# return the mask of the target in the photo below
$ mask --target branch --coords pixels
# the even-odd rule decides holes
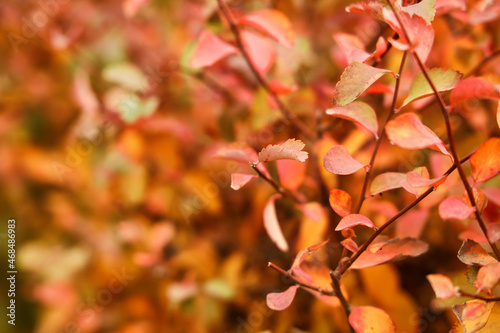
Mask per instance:
[[[500,56],[500,50],[498,50],[494,52],[489,56],[485,58],[477,65],[467,74],[464,76],[467,77],[479,74],[479,73],[481,70],[488,62],[492,61],[495,57]]]
[[[471,294],[467,292],[460,289],[457,290],[460,295],[460,296],[469,297],[476,299],[482,300],[488,302],[493,302],[500,301],[500,297],[487,297]]]
[[[370,160],[369,164],[369,168],[367,168],[362,188],[360,197],[355,213],[359,213],[361,209],[363,203],[365,199],[365,195],[369,180],[371,172],[373,169],[374,163],[380,146],[382,141],[385,136],[385,128],[388,122],[391,120],[395,113],[395,109],[399,90],[400,84],[400,80],[402,72],[407,56],[407,52],[404,52],[401,62],[398,75],[396,78],[395,89],[392,103],[390,111],[388,116],[381,130],[381,132],[376,142],[375,147]]]
[[[296,116],[292,114],[279,98],[275,92],[271,90],[269,85],[265,78],[261,75],[253,64],[247,51],[243,44],[240,34],[239,29],[231,12],[224,0],[217,0],[220,10],[229,24],[235,38],[236,44],[238,48],[241,52],[245,60],[259,83],[267,92],[278,106],[286,121],[296,128],[304,137],[311,141],[315,139],[314,133],[303,123]]]
[[[268,266],[272,268],[284,276],[292,280],[297,284],[303,288],[305,288],[318,292],[322,295],[331,296],[337,296],[333,290],[325,290],[321,288],[304,282],[300,280],[289,272],[284,270],[276,265],[270,262],[269,261]]]
[[[392,0],[387,0],[390,6],[395,15],[408,42],[413,56],[417,63],[422,73],[431,87],[440,106],[445,122],[450,148],[454,163],[458,169],[459,174],[467,193],[472,206],[475,210],[475,215],[481,229],[493,251],[497,259],[500,259],[500,252],[495,243],[494,243],[489,239],[486,226],[479,213],[471,187],[463,170],[457,153],[455,141],[448,114],[448,110],[442,97],[431,79],[425,66],[417,53],[413,50],[411,41],[399,15],[392,2]]]
[[[349,325],[351,332],[355,332],[354,331],[351,325],[350,327],[349,319],[350,313],[351,313],[349,304],[344,296],[340,287],[339,279],[333,271],[330,271],[331,283],[332,286],[335,292],[335,295],[338,297],[346,315]]]
[[[257,164],[253,163],[250,163],[250,165],[260,177],[270,184],[278,193],[285,197],[287,197],[291,198],[298,203],[302,203],[302,201],[297,198],[291,191],[285,188],[280,185],[275,181],[272,178],[268,177],[257,168]]]

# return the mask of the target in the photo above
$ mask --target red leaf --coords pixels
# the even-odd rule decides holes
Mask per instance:
[[[275,53],[274,46],[270,40],[257,34],[247,30],[243,30],[241,33],[241,37],[246,50],[253,65],[261,75],[265,76],[265,75],[273,65],[275,57]]]
[[[269,84],[269,89],[278,95],[287,95],[297,90],[297,85],[293,85],[291,88],[287,87],[277,79],[273,79]]]
[[[369,58],[370,54],[364,50],[365,48],[361,40],[357,36],[345,33],[335,33],[333,37],[345,56],[348,64],[352,62],[352,61],[363,62]]]
[[[472,167],[472,173],[473,177],[476,182],[483,182],[497,175],[500,171],[500,138],[494,137],[485,141],[471,157],[470,159],[470,163]]]
[[[452,107],[468,99],[475,98],[483,98],[494,99],[496,100],[500,98],[500,94],[493,84],[479,77],[471,77],[463,80],[458,83],[454,89],[451,94],[451,101]]]
[[[402,187],[401,182],[406,180],[407,176],[405,173],[393,172],[388,172],[381,174],[377,175],[373,180],[370,187],[370,195],[374,195],[390,190]]]
[[[409,237],[414,238],[418,238],[420,235],[429,217],[429,213],[428,209],[413,209],[407,213],[397,220],[396,225],[396,235],[401,238]]]
[[[273,145],[269,145],[261,151],[258,155],[260,161],[264,162],[277,160],[282,159],[289,159],[298,161],[303,162],[308,158],[308,153],[302,150],[305,145],[302,141],[293,139],[288,139],[287,141],[281,144]]]
[[[271,196],[265,206],[263,214],[264,224],[265,229],[268,234],[270,238],[276,245],[279,249],[285,252],[288,251],[288,245],[286,240],[283,234],[277,218],[275,207],[275,201],[281,197],[280,193],[275,195]]]
[[[364,167],[360,162],[351,157],[351,156],[347,150],[343,145],[336,145],[331,148],[325,155],[323,162],[323,164],[326,170],[332,173],[342,175],[346,175],[351,174]]]
[[[443,220],[454,219],[460,220],[464,220],[469,217],[470,214],[474,213],[474,208],[466,205],[463,201],[456,197],[451,197],[444,200],[439,205],[439,215]]]
[[[235,190],[238,190],[245,185],[251,180],[259,177],[255,175],[245,174],[234,173],[232,174],[231,175],[231,188]]]
[[[292,265],[291,270],[293,270],[299,268],[303,261],[312,253],[325,245],[330,241],[328,239],[320,243],[313,245],[310,246],[305,249],[301,250],[296,256]]]
[[[366,226],[370,228],[376,229],[376,228],[371,220],[365,216],[360,214],[351,214],[342,218],[335,229],[335,231],[340,231],[340,230],[352,227],[356,225],[362,225]]]
[[[375,332],[380,333],[396,333],[396,327],[394,323],[388,314],[384,311],[378,308],[370,306],[360,306],[358,307],[354,307],[349,317],[349,322],[353,328],[357,333],[371,333]]]
[[[290,306],[295,296],[298,286],[295,285],[290,287],[285,291],[281,293],[271,293],[267,295],[266,300],[268,307],[274,310],[278,311],[283,310]]]
[[[358,251],[358,247],[359,248],[355,241],[351,238],[347,238],[342,241],[341,242],[342,245],[348,250],[354,253],[354,252]]]
[[[272,9],[264,9],[252,14],[244,16],[239,20],[239,24],[249,26],[258,30],[261,32],[266,34],[271,37],[284,46],[292,48],[294,44],[294,32],[290,21],[282,12]]]
[[[458,304],[453,306],[453,310],[455,314],[459,320],[461,324],[464,329],[465,333],[470,333],[478,331],[485,326],[493,308],[496,302],[487,302],[480,300],[471,300],[462,304]]]
[[[444,275],[440,274],[428,274],[427,278],[436,294],[436,297],[440,299],[446,299],[457,294],[452,283],[451,279]]]
[[[497,263],[492,263],[487,265],[480,268],[477,274],[477,278],[475,282],[475,287],[477,288],[477,292],[485,291],[487,293],[491,295],[491,291],[498,283],[500,279],[500,263],[496,262]]]
[[[344,217],[351,213],[352,205],[352,199],[350,195],[346,192],[342,190],[338,189],[331,189],[329,196],[329,201],[332,208],[339,216]]]
[[[342,107],[337,107],[331,108],[326,110],[326,114],[341,118],[350,120],[358,123],[374,134],[377,139],[378,137],[378,127],[377,118],[375,112],[368,104],[361,102],[356,101]]]
[[[296,191],[302,183],[304,179],[307,165],[303,163],[293,160],[277,160],[276,165],[278,172],[280,181],[282,185],[292,191]]]
[[[397,239],[392,240],[388,243],[375,246],[364,251],[352,265],[351,269],[360,269],[375,266],[390,261],[390,260],[400,258],[404,256],[410,256],[415,257],[427,251],[428,249],[428,244],[412,238],[405,238],[401,240]]]
[[[196,68],[200,68],[210,66],[225,57],[234,54],[238,54],[239,50],[232,45],[222,40],[211,32],[205,29],[200,35],[197,44],[194,48],[189,60],[189,66]]]
[[[385,39],[381,36],[380,36],[376,44],[376,49],[373,54],[373,55],[377,61],[380,61],[381,60],[381,56],[387,51],[388,45]]]
[[[478,243],[474,241],[469,239],[463,243],[458,253],[458,258],[464,263],[468,265],[479,265],[483,266],[488,264],[497,262],[497,260],[488,254]]]
[[[389,70],[376,68],[353,60],[343,72],[339,81],[336,85],[334,93],[334,103],[338,106],[344,106],[352,102],[358,97],[371,85],[383,75],[389,73],[395,74]]]
[[[390,141],[403,148],[408,149],[432,148],[440,151],[444,154],[450,156],[440,138],[435,133],[422,123],[419,117],[413,113],[406,113],[395,118],[387,123],[386,130],[387,135]]]

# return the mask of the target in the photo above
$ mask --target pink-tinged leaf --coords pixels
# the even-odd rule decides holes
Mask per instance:
[[[487,302],[480,300],[471,300],[462,304],[458,304],[453,306],[453,310],[463,328],[465,333],[470,333],[477,332],[487,324],[488,319],[495,304],[495,302]]]
[[[500,171],[500,137],[493,137],[483,142],[476,152],[473,153],[470,159],[470,163],[472,167],[472,173],[473,177],[476,182],[483,182],[497,175]]]
[[[474,186],[473,188],[472,186],[472,191],[475,203],[476,203],[476,210],[480,213],[478,214],[482,214],[488,203],[488,201],[484,193],[478,188]],[[468,206],[470,207],[472,206],[470,201],[469,198],[467,191],[464,190],[462,197],[462,201]],[[470,218],[476,219],[476,213],[472,213],[469,217]]]
[[[497,260],[490,255],[485,251],[481,245],[474,241],[469,239],[470,240],[464,241],[458,253],[458,258],[464,263],[468,265],[479,265],[483,266],[488,264],[497,262]]]
[[[420,255],[428,250],[428,244],[412,238],[405,238],[401,240],[397,239],[392,240],[385,244],[383,243],[368,249],[361,254],[351,267],[353,269],[360,269],[375,266],[389,261],[394,259],[398,259],[407,256],[415,257]]]
[[[368,1],[366,2],[358,3],[350,5],[346,7],[346,11],[350,13],[358,13],[367,15],[379,20],[384,21],[383,13],[382,13],[384,6],[383,2],[375,1]]]
[[[248,30],[241,30],[241,36],[245,49],[248,53],[250,60],[253,65],[261,75],[265,76],[274,63],[275,57],[275,51],[274,46],[270,40],[255,33]]]
[[[341,118],[350,120],[358,123],[374,134],[377,139],[378,137],[378,126],[376,114],[374,110],[367,104],[362,102],[355,101],[345,106],[341,107],[337,107],[331,108],[326,110],[326,114]]]
[[[214,158],[218,158],[235,161],[248,164],[251,163],[255,164],[259,162],[258,156],[254,149],[244,142],[235,142],[230,144],[225,147],[219,149],[213,156]]]
[[[290,21],[282,12],[272,9],[264,9],[257,12],[242,17],[239,21],[239,25],[246,25],[256,29],[274,39],[282,45],[287,47],[292,48],[294,44],[294,32]]]
[[[349,322],[356,333],[371,333],[375,332],[380,333],[396,333],[396,327],[394,323],[388,314],[384,311],[378,308],[370,306],[360,306],[358,307],[354,307],[349,316]]]
[[[492,223],[487,226],[487,231],[488,237],[490,240],[490,241],[494,243],[500,240],[500,223]]]
[[[432,22],[436,13],[435,9],[434,9],[436,1],[437,0],[423,0],[419,2],[419,3],[401,8],[402,11],[406,12],[411,15],[415,15],[415,14],[423,18],[428,23]]]
[[[354,253],[354,252],[358,251],[359,248],[356,242],[351,238],[347,238],[342,241],[341,242],[342,245],[348,250]]]
[[[435,11],[436,9],[436,14],[439,16],[454,11],[465,11],[467,8],[466,0],[436,0]]]
[[[232,174],[231,175],[231,188],[235,190],[238,190],[245,185],[251,180],[259,177],[255,175],[245,174],[234,173]]]
[[[342,74],[340,80],[336,85],[334,93],[334,103],[338,106],[345,106],[353,101],[362,94],[365,90],[382,76],[388,73],[395,74],[389,70],[376,68],[360,62],[352,61]]]
[[[409,192],[417,196],[417,197],[424,193],[431,185],[436,188],[447,180],[447,176],[439,177],[440,178],[429,179],[429,174],[426,167],[419,167],[410,172],[406,173],[406,179],[401,182],[402,186]]]
[[[341,145],[336,145],[331,148],[325,155],[323,162],[323,164],[326,170],[332,173],[342,175],[346,175],[351,174],[355,172],[364,167],[364,165],[352,157],[347,150],[345,146]]]
[[[282,186],[291,190],[291,191],[295,191],[299,188],[303,181],[305,176],[306,168],[307,164],[303,163],[293,160],[277,160],[276,165],[278,172],[279,178]]]
[[[308,153],[301,150],[306,146],[302,141],[293,139],[288,139],[287,141],[281,144],[273,145],[269,145],[265,148],[261,150],[258,155],[260,161],[264,162],[277,160],[282,159],[288,159],[303,162],[308,158]]]
[[[276,79],[273,79],[269,84],[269,89],[278,95],[287,95],[297,90],[297,85],[293,85],[292,87],[288,87],[283,84],[283,83]]]
[[[416,53],[422,61],[425,63],[431,51],[434,39],[434,31],[431,25],[423,18],[417,15],[411,15],[404,11],[400,11],[399,15],[408,35]],[[402,40],[406,42],[409,46],[411,44],[407,41],[398,21],[391,9],[383,9],[384,20],[390,25],[392,29],[398,33]]]
[[[444,275],[440,274],[427,274],[427,279],[431,285],[435,293],[437,298],[442,299],[446,299],[453,296],[457,295],[452,282],[451,279]]]
[[[406,113],[389,121],[386,126],[386,132],[388,137],[391,142],[405,149],[414,149],[431,148],[440,151],[444,154],[450,156],[440,138],[435,133],[422,123],[419,117],[413,113]]]
[[[377,41],[376,45],[376,49],[372,55],[374,56],[377,61],[379,61],[381,60],[381,56],[387,51],[388,45],[385,39],[381,36],[380,36]]]
[[[224,41],[208,30],[204,30],[200,35],[197,45],[194,48],[189,60],[189,66],[196,68],[201,68],[210,66],[214,64],[218,61],[230,55],[239,53],[238,49],[232,45]]]
[[[296,285],[290,287],[285,291],[281,293],[271,293],[267,295],[266,300],[268,307],[274,310],[279,311],[283,310],[290,306],[295,296],[298,286]]]
[[[299,268],[303,261],[312,253],[325,245],[330,241],[328,239],[320,243],[312,245],[300,251],[296,256],[292,265],[291,270],[293,270]]]
[[[322,205],[317,202],[308,202],[310,203],[302,204],[300,207],[305,216],[306,216],[310,219],[317,222],[321,220],[324,216],[324,211]]]
[[[477,274],[477,278],[475,282],[475,287],[477,288],[477,292],[485,291],[487,293],[491,295],[491,291],[498,283],[500,279],[500,263],[496,262],[497,263],[492,263],[487,265],[480,268]]]
[[[279,249],[285,252],[288,251],[288,245],[286,240],[283,234],[280,226],[278,220],[275,207],[275,201],[281,197],[280,193],[275,195],[271,196],[265,206],[263,214],[264,224],[265,229],[268,234],[270,238],[276,245]]]
[[[350,228],[356,225],[362,225],[366,226],[370,228],[376,229],[375,225],[373,223],[370,219],[363,215],[359,214],[351,214],[342,218],[335,229],[335,231],[339,231],[348,228]]]
[[[352,199],[350,195],[346,192],[342,190],[338,189],[331,189],[329,196],[329,201],[332,208],[339,216],[344,217],[351,213],[352,205]]]
[[[407,213],[397,220],[396,225],[396,235],[401,238],[409,237],[414,238],[418,238],[420,235],[429,217],[429,209],[413,209]]]
[[[83,71],[78,71],[75,75],[72,85],[72,93],[73,97],[78,105],[84,113],[83,117],[90,117],[90,118],[98,116],[99,112],[99,101],[96,95],[93,90],[90,82],[88,73]]]
[[[408,51],[410,48],[408,44],[407,44],[403,41],[399,39],[395,39],[391,37],[389,37],[388,40],[395,48],[401,51]]]
[[[389,172],[377,175],[373,180],[370,187],[370,195],[374,195],[390,190],[402,187],[401,182],[406,180],[406,174],[397,172]]]
[[[479,98],[492,99],[496,100],[500,99],[500,93],[493,84],[479,77],[471,77],[460,81],[452,92],[450,97],[452,106],[456,105],[468,99],[475,98]]]
[[[365,51],[365,47],[361,40],[357,36],[345,33],[335,33],[333,37],[345,56],[348,64],[352,62],[352,61],[363,62],[370,57],[369,53]]]
[[[438,68],[434,68],[427,71],[434,84],[436,88],[439,92],[443,92],[451,90],[455,87],[462,78],[462,74],[456,71],[449,69]],[[422,73],[416,75],[411,84],[409,94],[407,98],[404,101],[401,107],[404,107],[412,101],[416,99],[431,95],[434,93],[431,87]]]
[[[151,0],[126,0],[122,3],[122,7],[125,17],[130,18],[132,18],[143,6],[147,4]]]

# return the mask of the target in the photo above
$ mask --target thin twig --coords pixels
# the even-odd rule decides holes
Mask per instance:
[[[317,292],[323,295],[330,296],[336,296],[334,291],[332,290],[326,290],[322,288],[306,283],[296,277],[287,271],[284,270],[278,266],[270,262],[267,265],[286,277],[294,281],[294,283],[304,288],[306,288]]]
[[[465,77],[476,75],[481,71],[482,67],[484,67],[488,62],[492,61],[495,57],[500,56],[500,50],[497,50],[484,59],[477,65],[467,74],[466,73]]]
[[[476,218],[481,229],[493,251],[497,259],[500,259],[500,252],[495,243],[489,239],[486,226],[479,213],[473,193],[464,171],[460,164],[460,160],[458,156],[454,137],[450,122],[447,108],[443,99],[436,87],[420,57],[413,49],[411,40],[398,12],[393,5],[392,0],[387,0],[398,21],[409,45],[413,56],[417,63],[422,73],[431,87],[441,109],[445,122],[450,148],[454,163],[457,167],[461,180],[466,190],[472,207],[474,207]]]
[[[348,321],[351,332],[355,332],[349,322],[349,317],[351,312],[350,310],[350,306],[343,294],[343,293],[340,286],[339,278],[335,275],[334,271],[330,271],[331,283],[332,286],[335,292],[335,295],[338,297],[346,315],[347,321]]]
[[[218,4],[221,11],[228,22],[235,38],[236,44],[238,48],[241,52],[245,60],[259,83],[273,99],[278,106],[286,121],[292,125],[307,139],[313,141],[315,137],[314,133],[303,123],[296,116],[292,114],[279,98],[275,92],[271,89],[267,81],[260,73],[253,64],[241,38],[239,29],[231,12],[224,0],[218,0]]]
[[[250,165],[259,176],[259,177],[263,179],[267,182],[280,194],[285,197],[287,197],[291,198],[298,203],[302,203],[291,191],[285,188],[280,185],[273,179],[269,177],[263,173],[257,168],[257,164],[251,163],[250,164]]]
[[[488,302],[493,302],[500,301],[500,297],[486,297],[478,295],[471,294],[467,292],[460,289],[459,288],[458,292],[460,295],[458,296],[470,297],[476,299],[482,300]]]
[[[379,137],[376,141],[375,146],[369,164],[369,166],[366,170],[364,182],[362,188],[360,197],[355,213],[359,213],[361,209],[363,203],[365,199],[365,195],[367,188],[371,172],[373,169],[374,163],[380,146],[383,139],[385,135],[385,128],[388,122],[391,120],[395,113],[395,109],[399,90],[401,78],[402,71],[407,57],[407,52],[404,52],[401,62],[398,75],[396,79],[394,94],[392,103],[390,111],[386,120],[384,124],[381,129]]]

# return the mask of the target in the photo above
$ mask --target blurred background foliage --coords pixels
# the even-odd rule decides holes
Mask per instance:
[[[187,60],[201,30],[207,28],[229,41],[233,40],[226,23],[221,21],[215,0],[152,0],[136,10],[137,1],[44,0],[1,2],[0,103],[0,215],[3,221],[13,217],[17,220],[17,318],[15,332],[139,332],[306,332],[346,331],[343,310],[325,304],[300,290],[290,309],[274,313],[265,304],[266,293],[287,288],[289,284],[266,265],[270,260],[286,269],[301,248],[331,237],[328,254],[318,257],[331,264],[339,257],[341,236],[332,230],[339,217],[316,223],[301,215],[288,200],[278,201],[278,214],[286,236],[294,246],[289,253],[281,253],[267,237],[262,224],[263,206],[274,190],[264,181],[254,181],[238,193],[229,188],[231,163],[211,158],[215,150],[226,142],[245,141],[257,149],[298,135],[282,125],[281,118],[241,58],[235,55],[203,72],[189,67]],[[324,125],[332,120],[321,116],[331,104],[333,88],[346,63],[331,34],[338,32],[354,33],[372,50],[379,35],[391,36],[384,25],[364,16],[344,12],[350,1],[283,0],[279,1],[236,0],[228,2],[237,17],[264,8],[276,8],[291,18],[297,40],[292,51],[276,44],[277,60],[268,77],[299,88],[282,100],[313,127],[318,117]],[[455,256],[460,244],[457,234],[468,228],[461,223],[443,223],[433,208],[422,235],[432,249],[420,258],[349,273],[342,279],[352,304],[374,304],[389,312],[402,332],[441,332],[456,320],[447,304],[437,303],[424,275],[435,272],[447,274],[458,284],[465,284],[464,267]],[[443,15],[433,22],[437,37],[427,67],[444,67],[469,72],[500,45],[498,18],[471,23],[450,15]],[[494,102],[475,102],[473,113],[464,106],[454,119],[460,156],[465,156],[498,130],[494,122]],[[316,150],[325,151],[335,142],[342,142],[361,160],[368,160],[374,145],[368,132],[342,120],[328,130],[328,139]],[[375,169],[407,171],[429,162],[428,153],[411,152],[383,143]],[[385,223],[387,212],[401,208],[413,198],[400,189],[366,201],[365,209],[376,223]],[[356,198],[362,188],[362,173],[344,177],[322,175],[327,188],[343,188]],[[301,189],[311,200],[319,200],[320,186],[311,175],[319,161],[309,160]],[[432,105],[421,113],[425,123],[440,135],[446,134],[437,107]],[[391,95],[373,94],[365,98],[385,120]],[[500,83],[500,63],[494,60],[481,68],[481,74],[489,80]],[[391,50],[380,66],[397,71],[402,53]],[[403,79],[401,96],[405,96],[417,67],[410,63]],[[438,193],[421,203],[430,207],[444,197]],[[11,330],[4,317],[0,324],[0,331]],[[498,208],[492,207],[491,216],[498,218]],[[498,177],[489,183],[498,187]],[[382,82],[392,85],[392,77]],[[4,226],[2,244],[6,241]]]

